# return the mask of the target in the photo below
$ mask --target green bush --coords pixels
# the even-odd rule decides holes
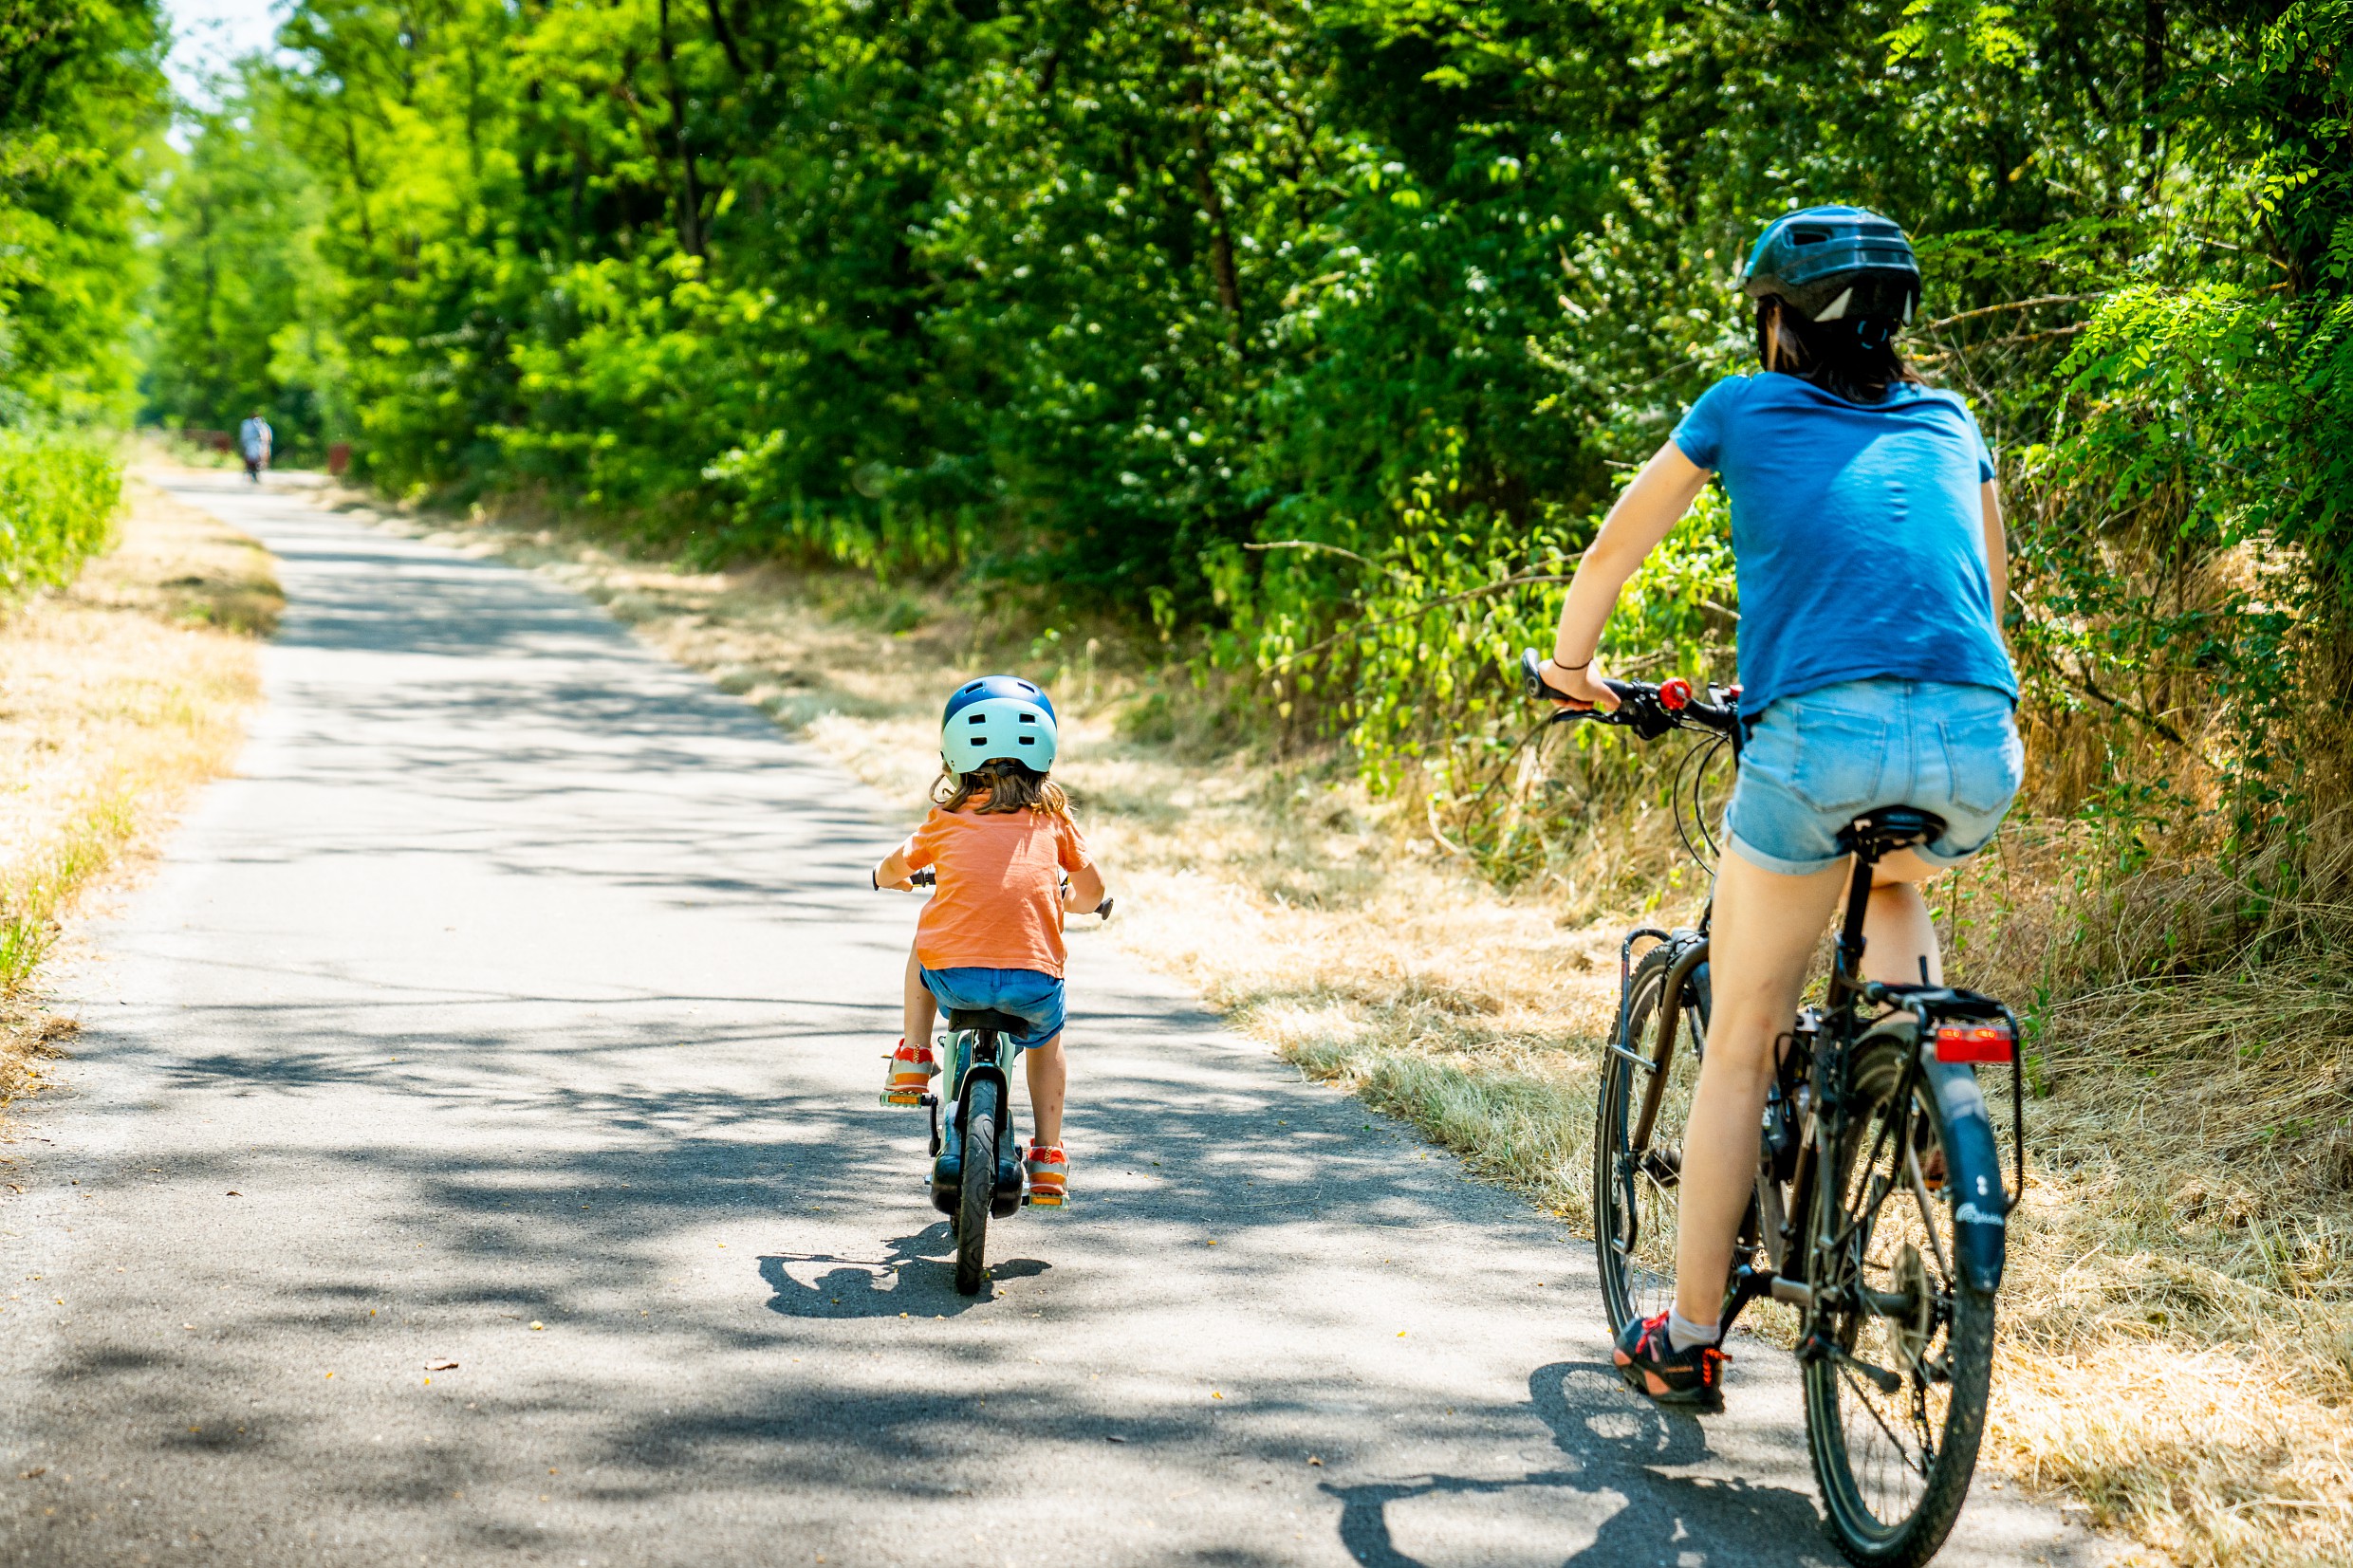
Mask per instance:
[[[8,598],[72,581],[86,558],[107,547],[120,501],[122,470],[119,455],[106,441],[81,434],[0,431],[0,581]]]

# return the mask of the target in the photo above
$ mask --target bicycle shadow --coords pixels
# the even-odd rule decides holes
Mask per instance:
[[[760,1255],[757,1271],[772,1291],[767,1309],[783,1316],[806,1318],[896,1318],[899,1316],[953,1317],[994,1300],[992,1288],[970,1297],[956,1293],[954,1281],[954,1242],[944,1219],[914,1234],[890,1241],[882,1259],[859,1259],[825,1253],[776,1252]],[[991,1282],[1044,1275],[1052,1265],[1035,1258],[991,1260],[987,1273]]]
[[[1610,1396],[1621,1389],[1614,1366],[1596,1362],[1557,1362],[1539,1368],[1529,1377],[1531,1403],[1569,1464],[1504,1479],[1433,1474],[1406,1481],[1344,1485],[1326,1484],[1320,1489],[1342,1503],[1339,1535],[1355,1560],[1371,1568],[1428,1568],[1399,1544],[1391,1510],[1422,1499],[1503,1499],[1543,1491],[1574,1494],[1558,1512],[1587,1517],[1608,1508],[1589,1543],[1559,1559],[1604,1568],[1652,1561],[1707,1562],[1700,1541],[1739,1541],[1745,1563],[1828,1564],[1835,1557],[1821,1535],[1821,1518],[1810,1494],[1734,1477],[1665,1473],[1712,1459],[1705,1427],[1696,1417],[1664,1411],[1635,1395]]]

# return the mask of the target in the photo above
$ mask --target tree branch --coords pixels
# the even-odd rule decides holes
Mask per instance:
[[[1525,573],[1475,588],[1430,600],[1400,616],[1342,629],[1307,648],[1281,656],[1266,668],[1277,671],[1338,643],[1412,621],[1433,610],[1528,585],[1567,583],[1569,577],[1556,573]]]
[[[2105,289],[2074,294],[2041,296],[1975,308],[1921,323],[1919,330],[1935,330],[1971,320],[2006,311],[2020,310],[2047,305],[2083,303],[2105,297],[2114,291]]]

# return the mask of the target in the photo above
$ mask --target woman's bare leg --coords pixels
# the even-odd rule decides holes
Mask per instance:
[[[1066,1061],[1063,1047],[1063,1036],[1058,1034],[1045,1043],[1025,1051],[1026,1070],[1036,1141],[1052,1147],[1061,1145],[1061,1126],[1066,1089]]]
[[[1679,1190],[1677,1312],[1690,1323],[1711,1325],[1719,1319],[1736,1232],[1755,1182],[1763,1105],[1771,1080],[1775,1041],[1791,1027],[1809,962],[1852,873],[1849,862],[1803,877],[1767,872],[1734,853],[1725,855],[1717,875],[1709,945],[1714,1006],[1705,1059],[1686,1131]],[[1890,983],[1918,983],[1923,956],[1933,983],[1941,983],[1941,959],[1932,918],[1917,882],[1938,869],[1903,851],[1879,863],[1865,915],[1864,977]]]
[[[1676,1310],[1686,1321],[1704,1326],[1718,1321],[1736,1232],[1753,1187],[1758,1159],[1761,1113],[1772,1075],[1775,1039],[1790,1028],[1809,961],[1849,873],[1845,863],[1808,876],[1788,876],[1757,867],[1733,851],[1725,854],[1717,870],[1710,938],[1713,1008],[1704,1061],[1684,1135],[1679,1190]]]
[[[1944,869],[1930,865],[1906,850],[1888,857],[1874,866],[1874,884],[1866,911],[1865,927],[1866,945],[1862,968],[1864,978],[1890,984],[1922,984],[1921,958],[1927,959],[1927,984],[1942,984],[1941,953],[1933,917],[1918,883]]]
[[[919,966],[915,951],[911,947],[904,974],[902,1005],[902,1034],[907,1044],[925,1048],[930,1044],[937,1015],[936,999],[922,982]]]

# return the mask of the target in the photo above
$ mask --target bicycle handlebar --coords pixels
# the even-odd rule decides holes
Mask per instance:
[[[910,883],[917,888],[936,886],[936,874],[935,870],[925,869],[911,872],[909,877]],[[1091,913],[1106,920],[1110,917],[1116,901],[1107,895]],[[1066,881],[1064,886],[1066,891],[1067,885]]]
[[[1701,700],[1689,681],[1678,676],[1658,684],[1604,678],[1601,683],[1619,699],[1619,708],[1607,712],[1592,707],[1561,709],[1550,723],[1593,722],[1629,728],[1643,739],[1655,739],[1676,729],[1704,729],[1736,738],[1739,726],[1738,689],[1707,688],[1709,700]],[[1519,664],[1521,682],[1528,700],[1560,702],[1570,700],[1541,677],[1542,655],[1533,649],[1523,651]]]

